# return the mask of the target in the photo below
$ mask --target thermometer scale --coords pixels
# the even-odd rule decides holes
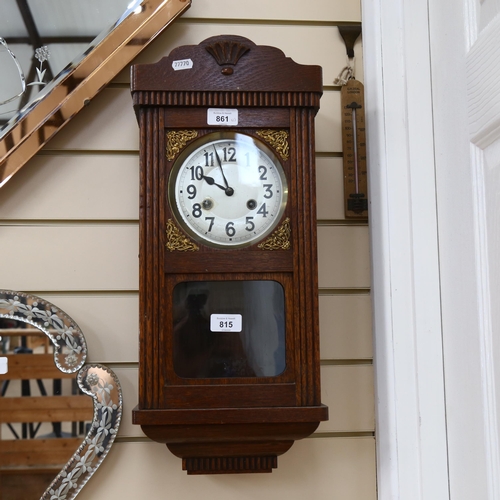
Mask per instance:
[[[344,178],[344,202],[346,218],[368,218],[367,172],[365,128],[364,97],[364,88],[362,83],[354,79],[350,79],[342,86],[341,93],[342,125],[343,158]]]

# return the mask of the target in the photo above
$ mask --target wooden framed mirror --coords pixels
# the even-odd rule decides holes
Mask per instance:
[[[0,4],[0,62],[2,69],[0,88],[5,89],[5,95],[0,95],[0,187],[4,184],[138,54],[179,15],[189,8],[192,0],[91,0],[84,2],[61,0],[3,0]],[[97,33],[92,33],[92,27],[100,26],[99,22],[89,17],[92,5],[96,8],[95,17],[101,18],[104,10],[110,16],[119,12],[119,19],[114,18],[110,26]],[[62,53],[68,52],[63,45],[77,47],[77,55],[65,62],[59,61],[60,71],[51,70],[50,60],[62,57]],[[42,32],[34,17],[37,12],[43,17],[44,28]],[[23,71],[21,62],[26,51],[29,68]],[[54,23],[57,17],[62,23],[59,27]],[[8,120],[2,125],[1,119]]]
[[[12,500],[25,500],[74,499],[94,473],[107,455],[115,439],[121,421],[123,401],[121,388],[117,377],[109,368],[98,364],[86,365],[87,347],[82,331],[66,313],[51,303],[37,296],[9,290],[0,290],[0,384],[1,388],[0,423],[0,497]]]

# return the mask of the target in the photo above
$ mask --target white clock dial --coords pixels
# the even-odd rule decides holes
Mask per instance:
[[[174,164],[169,182],[169,195],[171,207],[178,222],[185,231],[197,240],[210,246],[221,247],[238,247],[250,245],[264,238],[276,227],[284,211],[288,192],[285,175],[279,160],[270,149],[258,140],[243,134],[231,132],[218,132],[203,137],[189,146]]]

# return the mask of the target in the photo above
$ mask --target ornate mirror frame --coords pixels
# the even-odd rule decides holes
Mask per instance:
[[[29,324],[41,330],[50,340],[54,347],[54,364],[64,373],[78,373],[77,382],[82,392],[93,398],[94,409],[92,425],[82,443],[50,485],[42,496],[41,500],[61,499],[70,500],[74,499],[94,473],[107,455],[115,439],[121,420],[123,404],[121,387],[117,377],[109,368],[98,364],[84,365],[87,354],[87,346],[82,332],[76,323],[63,311],[51,303],[37,296],[9,290],[0,290],[0,318],[8,318]]]
[[[12,118],[0,134],[0,188],[100,91],[138,54],[178,16],[190,7],[192,0],[132,0],[127,9],[115,24],[96,38],[81,56],[66,67],[39,95]]]

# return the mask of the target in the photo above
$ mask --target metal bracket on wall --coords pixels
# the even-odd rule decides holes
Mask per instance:
[[[346,25],[344,26],[338,26],[339,31],[344,41],[346,48],[347,55],[349,59],[353,59],[355,56],[354,49],[354,45],[357,39],[360,35],[362,30],[361,25]]]

